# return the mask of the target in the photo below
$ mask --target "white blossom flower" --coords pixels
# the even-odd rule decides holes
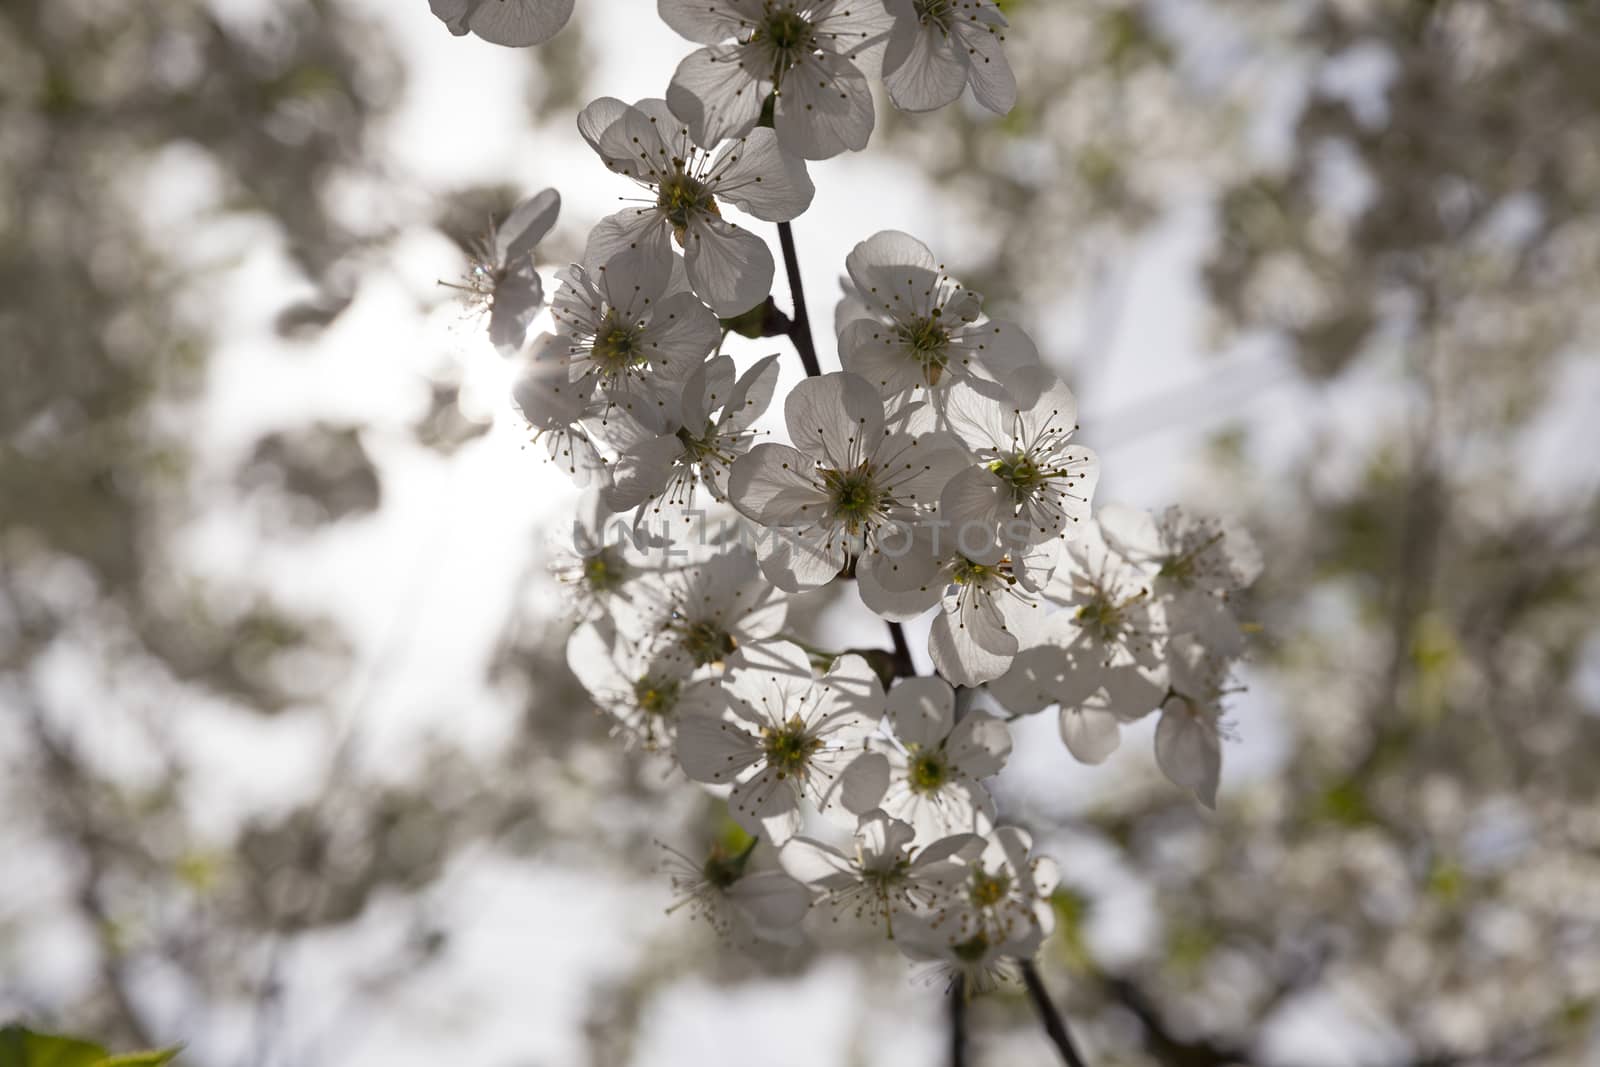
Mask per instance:
[[[1004,673],[1041,614],[1035,594],[1054,568],[1054,546],[1035,546],[1007,556],[992,541],[992,532],[986,523],[955,528],[939,514],[926,518],[913,529],[909,544],[886,544],[883,551],[864,559],[857,572],[859,594],[866,605],[886,620],[908,621],[936,605],[941,608],[930,629],[929,652],[939,673],[956,685],[976,686]]]
[[[835,911],[834,922],[844,912],[852,912],[855,918],[882,922],[889,937],[893,938],[895,916],[933,908],[961,872],[952,867],[954,860],[975,858],[986,845],[983,838],[975,834],[956,834],[933,841],[920,848],[915,845],[916,833],[910,825],[876,808],[862,815],[848,851],[808,837],[792,837],[780,851],[780,861],[788,873],[823,893],[822,901]]]
[[[1099,513],[1098,522],[1105,538],[1124,558],[1150,568],[1152,594],[1163,603],[1168,632],[1173,634],[1190,633],[1215,653],[1237,657],[1244,649],[1243,630],[1229,608],[1229,598],[1255,581],[1261,570],[1261,556],[1249,534],[1236,524],[1188,513],[1177,507],[1169,507],[1157,517],[1139,509],[1110,504]]]
[[[532,259],[535,248],[556,222],[560,207],[559,192],[550,188],[517,204],[502,224],[491,226],[489,234],[472,249],[464,284],[441,283],[466,292],[471,303],[488,311],[490,341],[504,354],[514,354],[523,347],[529,326],[543,302],[543,285]]]
[[[1001,115],[1013,108],[1017,92],[1015,78],[1001,48],[1007,21],[993,0],[885,0],[895,20],[883,58],[883,78],[891,99],[898,108],[913,112],[933,110],[954,102],[969,83],[979,104]]]
[[[663,564],[650,561],[634,542],[630,531],[621,523],[608,523],[609,511],[601,506],[602,494],[592,490],[580,499],[568,540],[552,545],[548,569],[566,591],[564,598],[568,616],[576,622],[610,620],[617,605],[628,603],[639,590],[639,577],[659,570]]]
[[[721,683],[728,700],[722,714],[688,716],[679,721],[677,755],[686,775],[699,782],[733,786],[728,802],[735,821],[778,846],[799,831],[803,817],[802,801],[810,801],[820,813],[853,824],[877,799],[859,797],[850,790],[843,772],[861,753],[866,738],[883,714],[883,691],[875,673],[860,655],[840,655],[822,678],[816,679],[806,652],[788,641],[772,641],[760,646],[742,648],[729,657]]]
[[[863,794],[875,788],[882,798],[878,803],[884,812],[913,826],[918,841],[929,842],[953,833],[990,831],[995,807],[981,780],[997,774],[1006,763],[1012,744],[1006,724],[984,712],[971,712],[956,722],[954,692],[948,682],[936,677],[914,677],[902,680],[887,694],[886,707],[894,741],[874,741],[871,752],[857,760],[846,773]]]
[[[706,46],[685,58],[674,73],[666,98],[673,111],[688,124],[699,144],[710,146],[725,138],[743,136],[757,126],[769,95],[773,96],[772,124],[784,150],[807,159],[824,159],[866,146],[874,124],[874,109],[867,76],[857,64],[875,57],[883,45],[891,21],[880,0],[658,0],[662,20],[686,38]]]
[[[1097,523],[1090,523],[1067,548],[1067,565],[1059,566],[1040,594],[1047,601],[1065,608],[1044,618],[1027,648],[1019,651],[1007,673],[989,683],[990,693],[1013,713],[1026,714],[1059,704],[1061,736],[1076,759],[1098,764],[1119,746],[1121,724],[1135,720],[1158,708],[1168,687],[1164,606],[1150,594],[1151,568],[1132,562],[1107,544]]]
[[[769,293],[775,266],[765,241],[723,219],[717,200],[727,201],[768,222],[790,221],[805,211],[815,192],[802,160],[781,151],[771,129],[753,129],[712,153],[696,147],[686,128],[659,99],[645,99],[632,106],[609,96],[591,102],[578,117],[580,132],[611,169],[634,179],[650,193],[649,200],[603,219],[590,233],[585,262],[606,262],[627,251],[659,263],[670,259],[673,238],[683,249],[688,278],[694,290],[721,318],[734,317],[761,302]]]
[[[1057,613],[1044,620],[1039,642],[1019,651],[1006,672],[988,683],[988,691],[1003,706],[1016,715],[1032,714],[1055,705],[1058,709],[1058,728],[1063,741],[1074,758],[1089,765],[1104,762],[1120,745],[1120,726],[1143,717],[1157,706],[1165,692],[1165,674],[1124,660],[1107,667],[1100,648],[1080,642],[1081,635],[1070,613]]]
[[[599,706],[618,722],[614,732],[652,752],[671,746],[678,720],[685,715],[711,713],[722,705],[721,694],[712,680],[691,678],[692,665],[681,659],[649,655],[643,648],[614,632],[608,633],[592,622],[579,626],[568,640],[566,651],[568,666]]]
[[[678,424],[684,383],[716,346],[722,333],[716,318],[690,291],[669,291],[675,257],[662,261],[624,254],[615,257],[592,273],[576,263],[559,275],[564,283],[553,301],[552,315],[557,331],[536,348],[534,359],[560,359],[567,364],[572,385],[581,392],[596,391],[606,400],[607,412],[619,407],[643,428],[658,433]]]
[[[574,7],[574,0],[429,0],[432,13],[443,21],[451,33],[460,36],[470,32],[489,42],[510,47],[527,47],[540,44],[555,36],[569,20]]]
[[[781,630],[787,613],[787,600],[759,575],[754,557],[748,549],[737,547],[663,575],[655,603],[628,619],[619,619],[619,624],[629,635],[663,656],[680,658],[695,668],[719,667],[738,649],[771,638]]]
[[[881,539],[901,534],[922,507],[931,507],[951,475],[967,463],[963,448],[946,434],[886,433],[883,405],[875,389],[864,380],[852,374],[835,373],[799,382],[786,399],[785,415],[793,445],[759,443],[735,463],[729,482],[729,499],[740,512],[774,532],[757,546],[763,571],[778,587],[793,591],[823,586],[841,571],[850,555],[877,553]]]
[[[1209,649],[1190,635],[1173,638],[1168,647],[1171,690],[1164,700],[1155,736],[1155,752],[1158,765],[1171,782],[1193,793],[1206,807],[1215,808],[1221,765],[1221,739],[1231,736],[1222,718],[1221,699],[1228,691],[1229,660]]]
[[[666,910],[669,914],[688,907],[692,916],[705,920],[725,940],[736,943],[760,940],[795,945],[801,940],[796,929],[811,906],[812,894],[803,884],[779,870],[751,871],[747,869],[756,841],[752,840],[742,851],[732,854],[720,844],[712,846],[704,860],[700,861],[658,842],[666,853],[663,865],[677,898]]]
[[[665,435],[646,435],[623,449],[613,469],[614,483],[605,501],[613,512],[636,508],[636,522],[642,522],[648,504],[658,516],[664,506],[685,510],[693,507],[697,488],[703,485],[715,500],[725,499],[731,465],[749,450],[757,433],[751,427],[770,405],[780,372],[776,354],[763,358],[736,380],[734,362],[728,355],[719,355],[695,369],[683,387],[681,423]]]
[[[987,836],[985,848],[979,856],[954,864],[957,872],[930,911],[904,917],[897,944],[909,958],[931,962],[940,977],[962,976],[971,990],[988,989],[1009,973],[1007,960],[1032,957],[1054,926],[1054,913],[1049,899],[1059,879],[1055,864],[1047,858],[1029,859],[1031,840],[1024,830],[1003,826]]]
[[[607,406],[604,400],[595,398],[593,391],[573,384],[567,362],[547,350],[555,335],[546,334],[529,343],[529,352],[513,388],[514,402],[535,433],[535,440],[542,441],[552,462],[560,463],[579,487],[610,484],[610,472],[596,437],[596,428],[603,425]]]
[[[1090,514],[1090,500],[1098,478],[1098,459],[1090,450],[1070,442],[1076,426],[1076,401],[1069,389],[1041,367],[1024,367],[1006,380],[1013,395],[1035,395],[1029,405],[993,399],[964,384],[951,388],[947,411],[950,426],[974,450],[980,462],[955,476],[940,497],[940,513],[959,529],[967,524],[992,528],[996,544],[1016,552],[1056,537],[1071,539]]]
[[[960,976],[965,990],[975,993],[991,991],[1012,976],[1015,959],[1031,957],[1036,950],[1031,938],[1020,933],[1009,940],[992,937],[987,930],[979,930],[958,941],[952,939],[947,926],[940,924],[937,918],[919,914],[910,914],[902,919],[896,945],[907,958],[929,965],[924,979],[949,987]]]
[[[953,280],[922,242],[900,231],[882,231],[855,246],[845,262],[852,290],[839,315],[839,351],[843,368],[872,381],[886,398],[904,398],[921,389],[936,391],[955,382],[966,382],[993,398],[1007,395],[997,379],[1021,367],[1038,364],[1037,350],[1024,331],[1013,323],[983,318],[980,297]]]
[[[951,945],[959,945],[980,934],[988,944],[1017,946],[1015,954],[1031,956],[1054,927],[1054,913],[1049,900],[1060,878],[1055,862],[1047,857],[1030,857],[1031,837],[1024,829],[1004,825],[986,835],[986,847],[978,856],[963,864],[960,880],[947,887],[948,893],[933,919]]]

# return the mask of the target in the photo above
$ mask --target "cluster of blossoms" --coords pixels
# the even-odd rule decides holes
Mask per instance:
[[[1019,827],[1004,824],[985,783],[1004,768],[1013,745],[1007,719],[1055,708],[1068,751],[1096,763],[1117,747],[1121,724],[1159,711],[1156,758],[1170,779],[1212,805],[1220,769],[1221,703],[1244,642],[1228,601],[1258,570],[1243,533],[1172,510],[1160,515],[1092,505],[1099,460],[1076,440],[1077,403],[1018,325],[985,315],[981,296],[954,280],[923,242],[895,230],[870,235],[850,252],[836,323],[840,371],[821,374],[802,312],[791,323],[769,302],[775,264],[767,241],[723,218],[722,203],[783,226],[806,211],[814,193],[806,163],[865,147],[874,123],[869,77],[880,76],[898,107],[922,111],[952,102],[969,85],[980,104],[1005,112],[1016,92],[1000,46],[1005,20],[990,0],[658,0],[664,21],[700,47],[680,63],[663,99],[592,101],[577,126],[607,168],[642,187],[642,200],[592,227],[582,261],[559,273],[546,331],[527,336],[544,294],[531,257],[555,216],[553,191],[518,207],[474,263],[469,286],[489,303],[493,340],[523,361],[514,399],[536,436],[587,491],[572,537],[554,565],[577,616],[568,662],[622,737],[672,760],[686,778],[724,798],[747,843],[699,857],[673,852],[673,883],[685,905],[737,940],[793,941],[814,906],[882,926],[906,954],[982,984],[1009,960],[1030,958],[1051,929],[1056,870]],[[785,628],[792,602],[838,583],[853,584],[862,606],[889,623],[898,652],[810,648]],[[741,368],[721,348],[729,330],[793,338],[810,374],[781,400],[787,444],[755,428],[776,400],[777,354]],[[571,6],[534,0],[432,1],[453,29],[488,36],[520,10],[526,37]],[[918,676],[900,625],[926,619],[932,675]]]

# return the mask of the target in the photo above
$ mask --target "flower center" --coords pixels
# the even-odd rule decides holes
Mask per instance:
[[[616,309],[608,309],[597,329],[592,349],[592,357],[596,365],[609,377],[643,366],[648,361],[642,346],[643,328],[635,323],[624,321]]]
[[[690,462],[700,462],[715,455],[717,450],[716,444],[717,440],[716,428],[714,424],[708,423],[704,435],[697,437],[686,427],[680,427],[676,432],[676,437],[683,445],[685,455]]]
[[[958,585],[985,585],[991,578],[1004,577],[1001,568],[1003,564],[989,565],[980,564],[961,556],[957,562],[952,573],[952,580]]]
[[[767,43],[772,50],[780,71],[791,65],[800,52],[810,50],[814,39],[813,27],[810,21],[790,8],[781,8],[771,12],[753,33],[751,41]]]
[[[658,188],[657,208],[672,225],[681,244],[689,224],[698,215],[720,215],[714,196],[706,184],[686,173],[680,163],[674,173],[662,181]]]
[[[1028,453],[1020,453],[991,462],[988,468],[1010,487],[1014,498],[1019,503],[1031,497],[1035,491],[1047,482],[1050,474],[1037,464]]]
[[[855,534],[879,511],[884,495],[875,484],[869,467],[864,466],[848,472],[824,470],[821,475],[832,506],[833,516],[843,522],[850,533]]]
[[[678,699],[680,686],[678,680],[668,679],[657,680],[648,676],[639,680],[635,685],[635,695],[638,706],[645,713],[652,716],[664,716],[670,713]]]
[[[917,18],[924,23],[930,22],[944,30],[948,31],[952,15],[951,0],[913,0],[913,8]]]
[[[1103,593],[1097,593],[1093,599],[1079,607],[1075,617],[1082,627],[1101,641],[1113,641],[1119,636],[1124,625],[1123,605],[1114,602]]]
[[[929,316],[915,319],[897,326],[897,334],[902,341],[924,365],[937,361],[941,366],[946,360],[946,353],[950,338],[948,330],[944,328],[937,312]]]
[[[611,592],[622,586],[627,579],[627,565],[617,557],[614,550],[608,548],[584,560],[582,566],[582,581],[592,590],[598,593]]]
[[[793,716],[779,727],[763,727],[763,749],[767,765],[776,770],[780,779],[799,773],[806,767],[812,756],[822,745],[822,740],[809,734],[802,720],[797,716]]]
[[[736,649],[737,643],[731,635],[714,622],[700,622],[688,626],[684,632],[683,646],[697,666],[704,666],[722,661]]]
[[[917,755],[911,760],[908,770],[909,784],[914,793],[927,793],[935,791],[948,781],[950,775],[948,763],[940,752],[924,752]]]
[[[1003,870],[992,875],[980,870],[974,873],[972,883],[969,890],[969,897],[973,905],[979,908],[995,907],[1005,899],[1010,888],[1010,878]]]

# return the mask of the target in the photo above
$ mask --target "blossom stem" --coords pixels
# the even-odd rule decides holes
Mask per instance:
[[[966,1018],[967,994],[964,975],[956,974],[949,992],[950,1049],[950,1067],[967,1067],[967,1023]]]
[[[897,676],[902,677],[911,677],[916,675],[915,667],[910,648],[901,623],[894,621],[887,622],[893,644],[894,652],[894,663]]]
[[[793,313],[788,332],[809,377],[819,377],[821,373],[808,316],[791,224],[782,221],[778,226],[788,283],[792,296]]]
[[[1019,961],[1022,975],[1032,1004],[1048,1037],[1057,1048],[1068,1067],[1085,1067],[1084,1061],[1077,1050],[1062,1018],[1056,1009],[1032,961],[1025,959]]]

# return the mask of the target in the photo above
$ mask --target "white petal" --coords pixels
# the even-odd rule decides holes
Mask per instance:
[[[722,318],[734,317],[762,302],[770,292],[774,273],[774,264],[768,245],[753,234],[719,218],[695,218],[685,236],[685,266],[694,291]]]
[[[803,919],[811,904],[811,893],[799,882],[778,871],[762,871],[743,875],[726,893],[728,901],[743,912],[757,932],[796,926]]]
[[[1011,519],[1009,494],[1006,487],[997,476],[984,467],[971,466],[952,477],[939,497],[939,515],[949,523],[943,534],[945,551],[957,551],[970,559],[994,554],[1002,532]]]
[[[716,347],[721,335],[721,328],[714,314],[691,293],[679,293],[665,298],[656,305],[640,338],[642,353],[647,356],[654,371],[675,380],[685,380]]]
[[[622,512],[636,507],[663,492],[675,462],[681,455],[680,443],[672,436],[646,437],[643,442],[623,452],[612,466],[613,482],[603,495],[605,505],[611,512]]]
[[[739,45],[714,44],[691,53],[682,60],[673,75],[666,94],[666,100],[673,113],[688,126],[696,144],[710,148],[725,139],[741,137],[754,130],[770,85],[759,68],[757,50]]]
[[[822,679],[824,694],[818,708],[819,717],[816,721],[836,725],[848,717],[853,724],[850,730],[836,730],[831,737],[836,743],[843,744],[863,739],[884,714],[885,699],[881,683],[876,673],[863,656],[847,653],[836,658]]]
[[[970,360],[981,366],[968,368],[990,378],[1002,381],[1009,375],[1014,376],[1022,367],[1039,365],[1039,354],[1033,341],[1020,326],[1006,320],[993,320],[961,329],[952,339],[952,359]],[[1014,398],[1023,403],[1034,401],[1033,395]]]
[[[576,629],[568,640],[566,650],[569,667],[587,691],[598,700],[604,700],[607,694],[625,691],[632,683],[617,666],[611,644],[594,624],[584,624]]]
[[[683,425],[697,434],[709,425],[712,413],[724,403],[734,384],[735,366],[731,357],[720,353],[695,369],[685,383],[683,410]]]
[[[1011,662],[1011,657],[996,655],[981,647],[967,630],[956,624],[952,613],[941,613],[936,615],[930,631],[929,652],[939,673],[955,685],[974,686],[1002,675]]]
[[[608,264],[623,255],[631,254],[644,258],[646,270],[670,269],[674,256],[671,245],[670,226],[654,210],[629,208],[602,219],[589,233],[584,256],[585,263]]]
[[[592,101],[581,110],[577,118],[577,125],[580,133],[588,144],[605,159],[605,154],[601,152],[600,143],[602,137],[611,126],[623,118],[630,106],[616,97],[599,97]]]
[[[560,196],[556,189],[547,189],[517,204],[506,220],[495,229],[494,242],[497,262],[506,265],[531,256],[534,249],[556,222],[560,208]]]
[[[851,760],[836,780],[836,788],[831,788],[824,793],[821,804],[826,814],[828,807],[839,805],[854,818],[877,808],[889,786],[890,770],[887,759],[880,753],[861,753]]]
[[[812,466],[806,456],[789,446],[768,442],[757,445],[735,462],[729,481],[729,499],[742,514],[765,525],[809,525],[827,507],[827,496],[813,485],[809,472]]]
[[[708,44],[724,41],[742,36],[762,14],[762,0],[657,0],[658,17],[676,32],[691,41]]]
[[[876,452],[884,435],[884,411],[877,390],[865,380],[855,375],[837,372],[802,381],[790,392],[785,405],[786,422],[794,445],[807,455],[821,459],[834,469],[845,470],[853,468]]]
[[[783,591],[793,593],[822,587],[839,575],[848,559],[847,547],[837,538],[829,538],[816,531],[795,531],[779,528],[769,528],[757,547],[761,570],[767,579]]]
[[[797,836],[788,840],[779,851],[779,860],[785,871],[795,879],[825,888],[844,888],[857,880],[854,863],[836,848],[808,837]]]
[[[859,319],[848,324],[839,336],[839,352],[843,368],[876,384],[884,398],[901,395],[928,384],[927,372],[890,327],[874,319]]]
[[[1062,707],[1059,713],[1059,728],[1062,739],[1073,756],[1085,764],[1099,764],[1116,750],[1120,742],[1120,726],[1117,717],[1107,710],[1085,706],[1076,708]]]
[[[1016,714],[1033,714],[1058,701],[1054,691],[1072,668],[1065,649],[1053,646],[1042,646],[1019,651],[1006,673],[988,682],[988,690],[1006,709]]]
[[[932,748],[945,740],[954,723],[955,698],[953,689],[944,680],[933,677],[914,677],[903,680],[890,691],[887,700],[887,713],[895,735],[903,744]]]
[[[755,737],[739,725],[720,715],[684,715],[679,721],[676,742],[676,754],[685,774],[697,781],[716,784],[725,784],[735,781],[742,772],[762,758],[762,751]]]
[[[967,66],[953,48],[955,39],[931,20],[924,21],[914,15],[898,20],[889,40],[883,60],[884,83],[895,106],[907,111],[920,112],[944,107],[957,99],[966,86],[968,78]]]
[[[799,831],[802,821],[796,783],[770,767],[766,767],[750,779],[735,785],[729,796],[730,812],[736,821],[749,832],[764,838],[777,847]]]
[[[957,25],[954,31],[968,50],[969,79],[976,99],[985,107],[998,114],[1007,114],[1015,104],[1017,88],[1013,73],[1001,47],[1001,40],[998,28],[971,23]]]
[[[526,342],[528,329],[543,304],[542,280],[530,264],[524,264],[508,273],[495,287],[489,322],[489,338],[502,355],[513,355],[522,348]]]
[[[1182,700],[1174,700],[1162,715],[1156,730],[1155,751],[1158,765],[1172,782],[1193,792],[1207,807],[1214,808],[1220,773],[1220,743],[1214,724],[1194,712]]]
[[[738,381],[719,418],[719,429],[725,433],[737,433],[746,429],[765,413],[774,395],[781,369],[778,362],[778,356],[774,354],[759,360]]]
[[[528,47],[540,44],[555,36],[569,20],[574,6],[574,0],[476,0],[471,11],[466,16],[466,23],[473,33],[489,42],[510,47]]]
[[[717,154],[707,181],[718,198],[733,203],[758,218],[774,222],[790,221],[803,213],[811,204],[815,191],[803,160],[782,150],[772,129],[753,129],[740,140],[724,146]]]
[[[955,766],[975,778],[985,778],[998,773],[1004,766],[1012,749],[1012,740],[1006,724],[1001,720],[982,712],[971,712],[955,725],[946,744],[946,750]]]
[[[859,151],[867,145],[874,125],[874,112],[870,88],[864,74],[849,59],[825,50],[805,58],[785,74],[775,107],[774,124],[779,140],[787,151],[808,159],[828,159],[847,150]]]
[[[452,34],[459,36],[469,33],[465,18],[471,9],[471,0],[430,0],[430,8],[433,14],[444,22]]]
[[[863,603],[882,618],[903,623],[922,615],[939,601],[944,581],[937,562],[924,553],[913,550],[903,553],[896,550],[904,538],[892,536],[880,539],[879,550],[862,558],[857,569],[857,589]]]

